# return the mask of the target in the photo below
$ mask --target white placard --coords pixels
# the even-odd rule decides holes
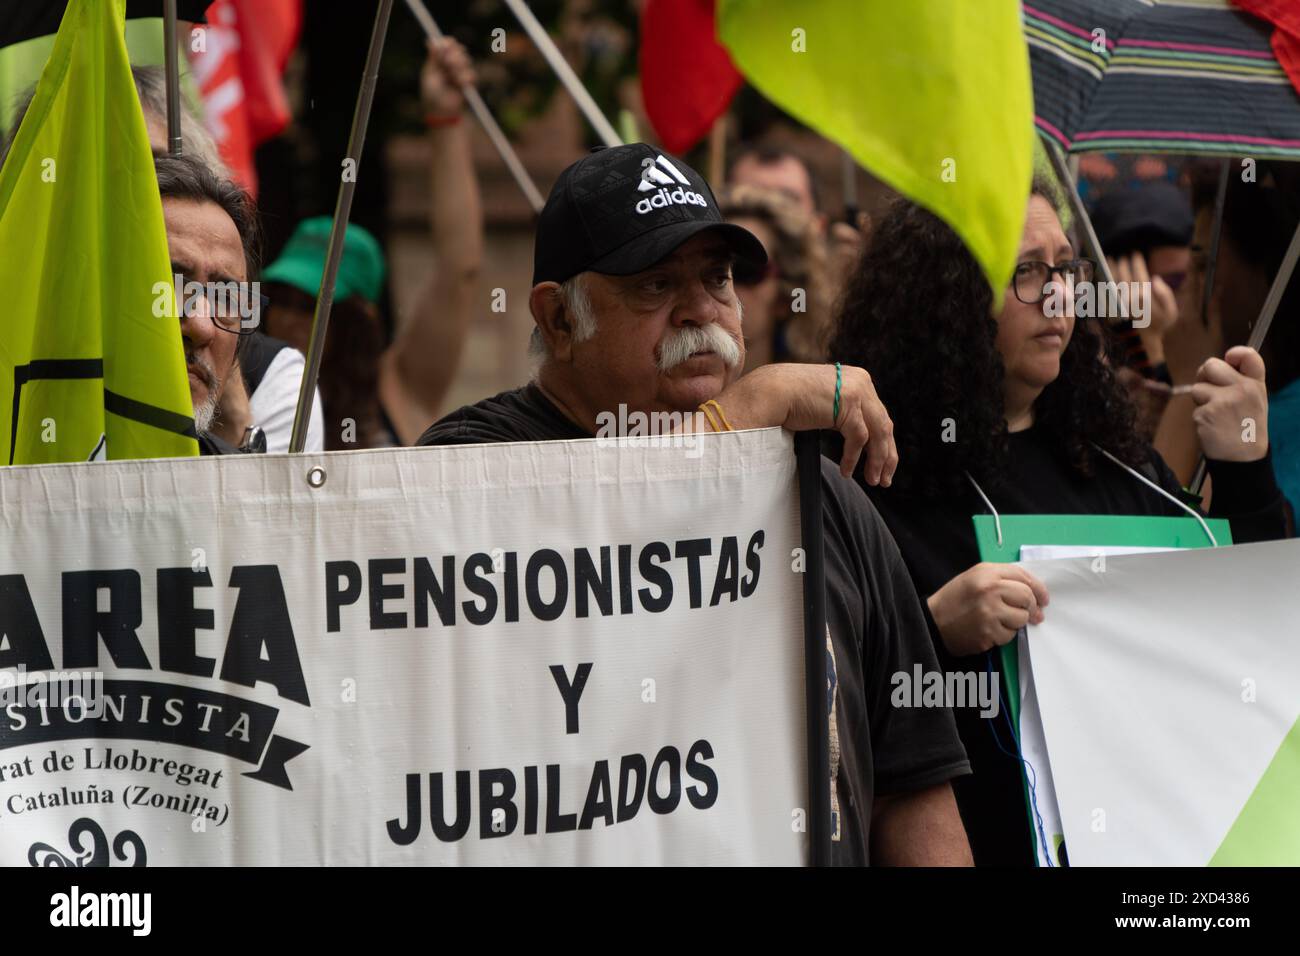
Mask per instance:
[[[1029,628],[1027,645],[1069,858],[1072,865],[1206,865],[1212,862],[1300,864],[1300,819],[1289,784],[1298,766],[1295,729],[1300,711],[1300,619],[1293,600],[1300,575],[1300,540],[1108,557],[1100,570],[1094,557],[1028,562],[1023,565],[1045,583],[1052,598],[1043,624]]]

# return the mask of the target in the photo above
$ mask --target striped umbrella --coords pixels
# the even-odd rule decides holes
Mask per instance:
[[[1037,128],[1067,151],[1159,152],[1300,160],[1300,97],[1270,49],[1271,25],[1231,6],[1228,0],[1025,0],[1023,10],[1033,78]]]

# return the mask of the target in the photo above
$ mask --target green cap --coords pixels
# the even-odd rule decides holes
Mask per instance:
[[[332,219],[325,215],[300,222],[278,258],[262,272],[261,282],[280,282],[294,287],[314,297],[318,294],[327,255]],[[382,290],[386,263],[380,245],[373,235],[359,225],[347,224],[342,255],[338,271],[334,296],[337,302],[357,293],[370,303],[377,303]]]

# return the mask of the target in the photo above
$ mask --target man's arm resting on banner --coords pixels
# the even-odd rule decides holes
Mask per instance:
[[[843,366],[840,375],[838,417],[834,417],[837,382],[836,365],[781,363],[756,368],[723,390],[716,398],[733,430],[780,426],[791,431],[834,429],[845,437],[840,471],[846,478],[853,473],[865,447],[868,456],[862,471],[868,484],[889,486],[899,462],[890,416],[877,395],[869,373],[859,367]],[[702,430],[710,427],[702,421],[698,427],[688,418],[682,431]]]
[[[871,865],[900,866],[972,866],[973,862],[968,839],[961,820],[950,783],[944,783],[913,792],[888,795],[876,795],[872,813],[871,852]]]

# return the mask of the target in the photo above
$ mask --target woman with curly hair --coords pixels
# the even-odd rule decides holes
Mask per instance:
[[[1003,691],[997,647],[1010,641],[1021,627],[1042,621],[1049,598],[1043,583],[1017,566],[980,563],[971,515],[983,513],[1185,515],[1180,500],[1189,499],[1161,458],[1134,430],[1134,413],[1105,356],[1102,334],[1094,320],[1076,317],[1062,280],[1091,281],[1092,263],[1077,258],[1060,224],[1050,186],[1034,183],[1011,286],[996,299],[975,259],[948,225],[914,204],[899,200],[877,227],[844,296],[830,348],[832,359],[870,368],[880,397],[892,414],[900,465],[890,488],[865,487],[892,530],[931,619],[931,632],[944,670],[996,671]],[[1288,536],[1291,516],[1273,477],[1269,458],[1264,364],[1255,351],[1240,347],[1202,365],[1195,388],[1199,434],[1209,457],[1214,487],[1212,515],[1229,518],[1238,543]],[[954,709],[974,774],[953,783],[977,864],[1033,864],[1033,845],[1022,794],[1021,763],[976,705]],[[1254,442],[1244,441],[1241,421],[1249,417],[1258,423]]]
[[[727,221],[742,226],[758,237],[769,257],[766,266],[754,270],[739,262],[733,268],[733,285],[743,308],[747,371],[772,362],[823,362],[831,315],[825,248],[814,221],[792,198],[774,190],[743,184],[726,188],[718,197],[720,210]]]

